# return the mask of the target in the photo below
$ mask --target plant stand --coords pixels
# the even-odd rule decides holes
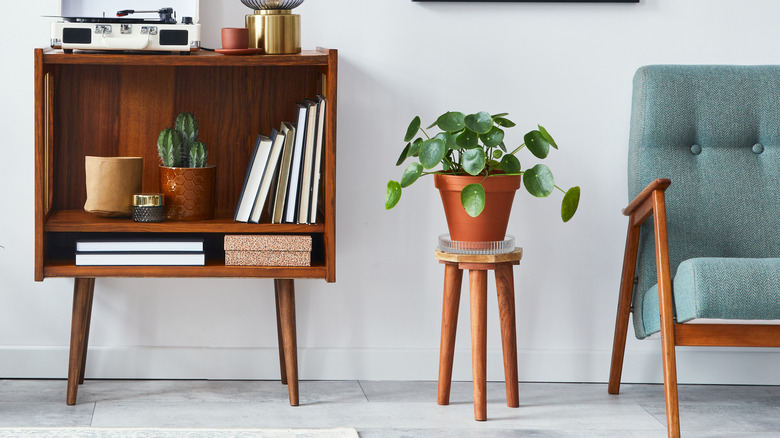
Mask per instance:
[[[442,326],[438,386],[438,405],[449,405],[455,340],[463,270],[469,270],[472,353],[472,362],[475,420],[482,421],[487,420],[486,391],[486,368],[487,270],[495,270],[502,341],[506,392],[508,407],[519,407],[516,332],[514,294],[513,266],[518,264],[522,257],[522,248],[515,248],[512,252],[501,254],[460,254],[443,252],[437,249],[434,255],[445,267],[443,298]]]

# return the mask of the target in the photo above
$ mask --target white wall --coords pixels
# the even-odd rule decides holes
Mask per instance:
[[[508,112],[520,126],[508,134],[508,144],[520,144],[523,133],[541,123],[552,132],[561,147],[548,160],[561,186],[581,185],[583,195],[579,214],[565,226],[557,217],[559,196],[541,201],[519,191],[509,229],[526,255],[515,272],[521,380],[562,381],[604,381],[607,376],[626,221],[619,212],[626,202],[625,171],[632,75],[638,66],[651,63],[777,63],[780,4],[774,0],[643,0],[638,4],[473,3],[415,3],[408,0],[308,0],[297,10],[302,16],[304,49],[319,46],[339,48],[337,282],[296,281],[301,378],[306,379],[436,379],[443,269],[433,258],[437,235],[447,230],[430,178],[405,191],[399,205],[388,213],[383,207],[386,180],[399,178],[401,169],[394,167],[408,122],[418,113],[427,124],[445,110]],[[264,280],[97,279],[88,377],[220,378],[278,378],[272,283]],[[0,44],[4,65],[0,72],[4,170],[0,172],[0,246],[0,359],[0,377],[65,377],[73,280],[33,281],[33,48],[48,45],[48,14],[57,13],[56,0],[8,3]],[[680,381],[690,382],[780,383],[778,354],[770,350],[680,350]],[[630,336],[624,376],[630,381],[660,381],[660,358],[658,341],[637,341]],[[218,47],[219,27],[240,25],[247,10],[239,1],[219,2],[201,1],[204,46]],[[489,379],[503,379],[495,295],[489,295]],[[462,305],[454,378],[470,380],[468,308]]]

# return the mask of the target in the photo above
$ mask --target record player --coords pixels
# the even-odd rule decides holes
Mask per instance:
[[[62,49],[67,53],[77,50],[122,51],[162,51],[187,53],[200,50],[200,25],[198,21],[198,0],[180,1],[177,10],[172,7],[155,8],[152,1],[102,0],[61,0],[59,20],[51,24],[51,48]]]

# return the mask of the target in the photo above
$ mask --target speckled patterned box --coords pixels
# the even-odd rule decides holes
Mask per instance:
[[[247,250],[254,251],[300,251],[311,252],[312,248],[312,237],[307,235],[225,235],[224,244],[224,249],[227,251]]]
[[[288,267],[311,266],[311,253],[307,251],[253,251],[241,250],[233,251],[225,251],[225,266],[283,266]]]

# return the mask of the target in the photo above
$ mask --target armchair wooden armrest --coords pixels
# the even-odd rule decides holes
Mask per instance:
[[[622,211],[623,215],[632,217],[631,226],[637,226],[646,220],[653,213],[653,199],[652,194],[657,191],[664,191],[670,186],[671,182],[669,179],[657,179],[652,182],[635,197]]]

